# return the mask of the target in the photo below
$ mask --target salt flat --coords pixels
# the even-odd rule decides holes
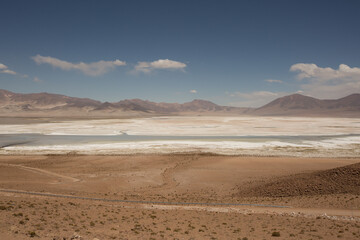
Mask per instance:
[[[284,136],[293,135],[329,135],[352,134],[360,134],[360,119],[354,118],[318,118],[296,117],[235,117],[213,116],[171,116],[167,117],[138,118],[124,119],[79,120],[73,121],[59,121],[47,123],[13,124],[4,124],[0,125],[0,134],[33,133],[59,135],[120,135],[125,133],[130,135],[175,136],[263,136],[280,135]]]
[[[118,154],[151,153],[198,152],[207,152],[232,155],[269,155],[306,156],[319,157],[323,156],[344,157],[356,157],[360,155],[360,120],[355,118],[311,118],[289,117],[236,117],[202,116],[196,117],[172,116],[170,117],[162,117],[123,119],[80,120],[19,124],[4,124],[0,125],[1,142],[3,146],[0,150],[0,154],[49,154],[54,153],[59,154],[73,152],[84,154]],[[23,134],[41,134],[31,137],[31,141],[25,140],[16,140],[10,141],[10,136],[16,139]],[[60,141],[61,136],[67,136],[65,140]],[[97,136],[95,139],[90,136]]]

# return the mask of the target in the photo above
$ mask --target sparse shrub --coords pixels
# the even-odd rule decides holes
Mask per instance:
[[[271,236],[276,237],[280,237],[280,232],[273,232]]]

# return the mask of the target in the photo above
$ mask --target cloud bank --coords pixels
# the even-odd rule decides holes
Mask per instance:
[[[12,75],[16,75],[17,73],[15,71],[11,70],[5,65],[1,63],[0,64],[0,73],[10,74]]]
[[[193,90],[195,89],[191,90],[188,92],[195,94],[197,93],[197,90]]]
[[[360,92],[360,68],[354,67],[352,68],[345,64],[340,64],[338,69],[334,69],[329,67],[324,68],[320,67],[315,64],[311,63],[298,63],[290,66],[290,71],[297,72],[297,78],[302,81],[301,88],[307,94],[315,97],[324,98],[337,98],[345,96],[356,92]]]
[[[106,61],[102,60],[97,62],[87,63],[81,62],[77,63],[73,63],[51,57],[46,57],[39,55],[37,55],[31,58],[38,64],[48,64],[54,67],[56,67],[66,71],[74,70],[78,70],[89,76],[97,76],[102,75],[106,73],[112,69],[118,66],[125,66],[126,62],[117,59],[114,61]]]
[[[138,62],[138,63],[135,67],[134,71],[137,72],[149,73],[155,69],[159,69],[178,70],[184,70],[184,69],[187,65],[184,63],[167,59],[161,59],[151,62]]]

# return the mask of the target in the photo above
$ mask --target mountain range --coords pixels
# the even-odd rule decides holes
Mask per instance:
[[[295,94],[279,98],[259,108],[245,108],[224,106],[220,106],[209,101],[196,99],[190,102],[182,103],[160,103],[137,99],[129,99],[116,102],[102,102],[87,98],[79,98],[56,94],[44,93],[34,93],[26,94],[16,93],[0,89],[0,116],[13,117],[17,116],[28,117],[54,117],[58,116],[75,117],[110,117],[160,115],[246,115],[269,116],[303,116],[360,117],[360,94],[353,94],[346,97],[334,100],[322,100],[306,96],[299,94]]]

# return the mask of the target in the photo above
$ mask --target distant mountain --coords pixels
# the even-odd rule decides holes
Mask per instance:
[[[159,103],[138,99],[129,99],[111,103],[98,101],[87,98],[83,98],[69,97],[64,95],[45,93],[40,93],[22,94],[0,89],[0,116],[22,116],[51,117],[59,116],[64,117],[107,117],[169,115],[197,115],[201,114],[206,115],[246,115],[269,116],[320,116],[353,117],[360,117],[360,94],[353,94],[346,97],[334,100],[322,100],[306,96],[299,94],[295,94],[279,98],[259,108],[243,108],[224,106],[220,106],[209,101],[197,99],[190,102],[182,103]]]
[[[160,113],[167,113],[190,112],[233,112],[242,113],[246,112],[249,108],[241,108],[224,106],[220,106],[209,101],[197,99],[193,100],[193,101],[181,104],[177,103],[158,103],[149,101],[145,101],[140,99],[134,99],[130,100],[123,100],[115,104],[122,107],[127,106],[131,106],[135,109],[145,109],[148,111]]]
[[[164,114],[205,113],[220,114],[224,113],[229,114],[242,114],[252,109],[222,106],[217,105],[209,101],[201,100],[195,100],[183,104],[175,103],[159,103],[138,99],[124,100],[112,103],[108,102],[102,102],[86,98],[69,97],[64,95],[45,93],[37,93],[25,94],[15,93],[5,90],[0,90],[0,116],[88,116],[105,117],[128,116],[136,116]]]
[[[48,107],[53,107],[66,105],[77,106],[79,107],[84,106],[96,106],[102,103],[101,102],[94,100],[86,98],[82,98],[70,97],[64,95],[44,93],[37,93],[25,94],[15,93],[5,90],[0,90],[0,106],[11,104],[13,103],[18,104],[30,104],[35,106],[47,108]]]
[[[25,94],[15,93],[5,90],[0,90],[0,112],[13,112],[13,113],[21,111],[36,111],[57,110],[65,109],[93,108],[99,106],[101,102],[94,100],[86,98],[79,98],[64,96],[64,95],[44,93],[37,93]]]
[[[339,116],[337,117],[345,116],[360,116],[360,94],[353,94],[346,97],[334,100],[322,100],[298,94],[291,95],[279,98],[261,107],[254,110],[252,114],[259,115],[268,115],[275,116],[273,115],[294,116]]]

